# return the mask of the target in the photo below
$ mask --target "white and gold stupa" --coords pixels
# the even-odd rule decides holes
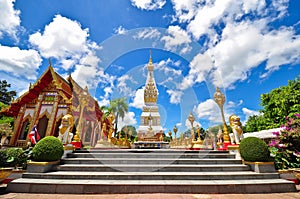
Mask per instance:
[[[149,62],[147,67],[148,71],[148,73],[146,83],[144,90],[144,104],[140,120],[140,125],[138,128],[138,140],[141,141],[162,141],[163,128],[162,127],[160,121],[160,116],[157,103],[158,95],[158,89],[157,89],[155,80],[154,75],[154,66],[152,62],[152,56],[150,51],[150,57]]]

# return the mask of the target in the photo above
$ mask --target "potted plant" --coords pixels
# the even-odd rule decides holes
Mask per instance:
[[[246,164],[250,166],[253,171],[260,173],[264,173],[275,172],[274,162],[271,156],[270,157],[270,152],[268,148],[268,145],[262,140],[256,137],[248,137],[243,139],[240,143],[239,148],[241,156],[244,161],[244,164]]]
[[[60,160],[64,153],[64,150],[62,142],[57,138],[53,136],[47,136],[40,140],[34,147],[32,151],[32,159],[29,163],[28,161],[27,171],[30,172],[41,173],[49,171],[55,166],[59,164]]]

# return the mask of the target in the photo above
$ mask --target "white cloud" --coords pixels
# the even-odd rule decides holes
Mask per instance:
[[[260,112],[259,111],[251,110],[247,108],[243,107],[245,108],[242,108],[242,110],[246,117],[246,122],[250,116],[256,115],[260,115]]]
[[[225,27],[222,35],[222,39],[215,47],[210,49],[207,53],[213,57],[215,66],[217,69],[212,75],[214,85],[219,86],[229,87],[237,81],[242,81],[247,79],[252,69],[256,67],[262,62],[266,61],[266,68],[267,74],[279,68],[279,66],[286,64],[294,64],[299,63],[300,43],[300,35],[294,35],[294,31],[290,28],[284,28],[266,33],[262,30],[261,30],[265,23],[265,21],[252,22],[246,22],[238,24],[229,24]],[[261,76],[265,77],[266,75]]]
[[[98,46],[93,42],[88,39],[89,34],[87,29],[82,29],[80,24],[76,21],[74,21],[60,15],[56,15],[51,23],[45,26],[44,32],[37,32],[29,36],[29,42],[37,48],[43,57],[48,58],[52,57],[56,58],[65,70],[71,69],[69,68],[75,65],[73,63],[80,63],[82,58],[85,60],[87,55],[91,54],[91,51],[98,49]]]
[[[191,129],[192,127],[191,122],[187,119],[186,118],[185,125],[188,129]],[[201,127],[201,125],[198,121],[194,121],[193,123],[193,127],[197,127],[197,126]]]
[[[41,64],[42,60],[40,56],[37,51],[33,50],[23,50],[18,47],[14,47],[2,46],[0,44],[0,63],[1,67],[0,70],[9,73],[13,74],[18,77],[22,77],[27,79],[32,80],[36,79],[37,74],[37,70]]]
[[[136,92],[132,103],[129,104],[129,106],[140,109],[142,109],[144,105],[144,86],[143,88],[136,90]]]
[[[133,112],[127,112],[129,113],[125,113],[125,116],[123,120],[121,119],[123,118],[119,118],[118,121],[118,130],[119,132],[122,128],[123,127],[126,125],[133,125],[133,126],[137,124],[137,120],[135,118],[135,113]]]
[[[188,75],[185,76],[181,84],[180,88],[184,90],[192,86],[196,83],[199,82],[199,83],[205,81],[207,77],[208,72],[213,68],[213,62],[210,56],[206,54],[202,54],[200,53],[194,57],[190,64],[190,70],[188,74]]]
[[[2,37],[4,33],[6,33],[11,36],[15,38],[16,38],[16,34],[21,22],[19,15],[20,15],[20,11],[19,10],[15,10],[14,7],[15,0],[1,0],[0,3],[0,38]]]
[[[222,123],[222,118],[220,109],[216,103],[213,99],[207,99],[207,100],[201,103],[194,107],[193,111],[194,111],[197,117],[196,118],[209,120],[212,125],[218,124]],[[238,103],[237,103],[230,101],[224,104],[224,113],[225,121],[228,122],[228,120],[229,116],[233,114],[235,111],[243,102],[241,99]]]
[[[174,51],[178,49],[179,49],[180,52],[184,54],[192,50],[192,47],[188,45],[191,43],[191,40],[188,35],[186,31],[180,28],[182,27],[178,26],[169,26],[167,31],[168,35],[162,37],[161,40],[165,42],[165,45],[164,45],[167,50]]]
[[[120,76],[117,80],[117,88],[119,93],[125,96],[131,97],[135,95],[135,93],[128,84],[132,83],[136,84],[139,82],[137,82],[132,78],[134,77],[132,77],[127,74],[126,74],[122,76]]]
[[[161,34],[157,29],[153,28],[147,28],[147,29],[140,31],[138,31],[136,35],[133,36],[134,39],[143,39],[141,40],[149,39],[153,39],[158,38],[162,35]]]
[[[260,76],[263,78],[287,64],[296,64],[300,62],[299,54],[300,48],[300,36],[295,32],[294,27],[281,27],[277,28],[271,27],[271,23],[286,15],[289,1],[285,0],[278,1],[272,0],[268,3],[260,0],[244,1],[226,0],[204,1],[192,0],[188,1],[176,0],[172,0],[176,20],[187,28],[184,30],[189,35],[193,35],[196,40],[202,39],[204,52],[200,53],[211,58],[211,66],[200,71],[198,65],[192,65],[188,75],[184,79],[182,83],[183,87],[187,88],[191,86],[196,82],[204,81],[207,74],[211,78],[214,85],[229,88],[233,88],[235,82],[247,80],[252,70],[260,64],[266,62],[266,72]],[[254,16],[251,20],[249,15]]]
[[[167,0],[131,0],[132,5],[140,9],[145,10],[155,10],[160,9],[165,5],[166,1]]]
[[[126,32],[127,31],[124,27],[120,26],[116,29],[115,28],[115,33],[119,35],[124,35]]]
[[[178,91],[169,89],[170,90],[165,91],[170,95],[170,103],[175,104],[179,104],[181,102],[181,98],[183,94],[183,93],[182,91]]]
[[[175,62],[169,58],[166,60],[162,60],[158,63],[156,64],[155,69],[159,71],[163,71],[166,76],[178,76],[182,75],[182,71],[181,70],[177,70],[170,67],[169,66],[171,65],[178,66],[180,65],[180,61]]]

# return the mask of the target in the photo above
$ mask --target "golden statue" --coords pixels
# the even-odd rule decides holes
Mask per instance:
[[[242,138],[243,138],[243,134],[242,125],[240,121],[240,118],[234,114],[229,117],[229,119],[230,125],[232,129],[233,133],[231,133],[229,134],[231,141],[232,145],[234,142],[235,144],[239,144]]]
[[[114,114],[112,113],[114,112],[110,112],[110,113],[107,118],[109,121],[110,125],[108,135],[108,141],[111,142],[112,134],[114,130],[113,126],[113,122],[115,118]]]
[[[102,126],[101,132],[101,136],[100,134],[101,137],[101,140],[103,140],[104,136],[106,133],[106,123],[104,122]]]
[[[59,132],[58,139],[60,139],[61,140],[63,144],[67,144],[71,143],[73,136],[72,129],[73,131],[74,121],[73,117],[70,112],[69,110],[68,113],[62,118],[61,125],[59,127]]]

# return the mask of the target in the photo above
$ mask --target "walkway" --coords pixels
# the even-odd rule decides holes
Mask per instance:
[[[5,193],[6,185],[0,185],[0,199],[26,199],[30,198],[49,199],[300,199],[300,192],[292,193],[284,193],[262,194],[204,194],[115,194],[109,195],[105,194],[105,195],[100,194],[94,195],[85,195],[63,194],[36,194],[14,193]],[[300,190],[300,185],[297,185],[297,190]]]

